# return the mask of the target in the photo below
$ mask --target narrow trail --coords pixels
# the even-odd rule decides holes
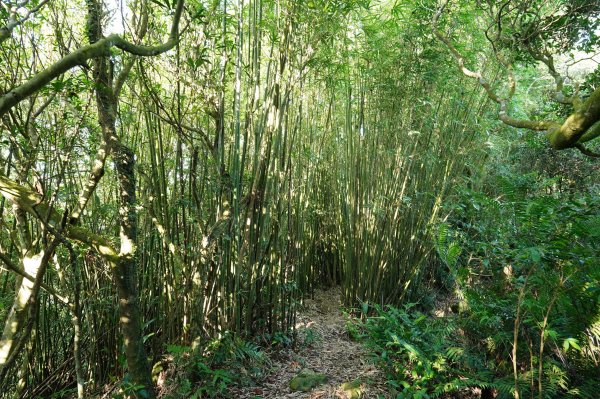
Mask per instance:
[[[384,384],[383,374],[372,362],[363,344],[351,340],[345,328],[346,319],[340,310],[340,289],[333,289],[326,291],[317,291],[313,300],[307,300],[303,309],[299,312],[297,328],[299,336],[297,349],[279,353],[272,360],[271,371],[259,386],[246,389],[237,393],[236,397],[249,399],[302,398],[318,399],[335,398],[339,399],[376,398],[388,398]],[[303,368],[327,375],[327,382],[314,388],[309,392],[292,391],[289,386],[290,382]],[[343,383],[356,383],[354,395],[342,388]]]

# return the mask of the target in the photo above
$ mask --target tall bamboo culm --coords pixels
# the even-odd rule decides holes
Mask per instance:
[[[297,306],[318,287],[340,285],[345,303],[352,306],[361,302],[398,304],[418,297],[433,266],[431,233],[440,217],[444,196],[473,154],[469,152],[479,133],[468,129],[486,105],[473,83],[449,77],[445,86],[435,86],[451,68],[420,56],[423,51],[437,49],[410,26],[378,17],[389,12],[385,2],[369,11],[356,1],[222,0],[207,3],[197,19],[186,9],[186,32],[173,50],[157,57],[133,59],[119,54],[110,59],[116,73],[129,64],[132,68],[119,96],[116,127],[120,140],[135,153],[138,231],[136,255],[144,340],[153,364],[159,361],[167,344],[198,346],[228,333],[241,334],[270,342],[277,331],[293,335]],[[43,397],[79,382],[82,397],[126,372],[116,295],[109,263],[95,250],[75,241],[57,244],[46,266],[34,269],[42,280],[33,312],[21,313],[31,327],[0,389],[22,397]],[[85,69],[68,72],[54,88],[40,94],[36,104],[46,104],[33,123],[23,109],[6,122],[14,136],[8,145],[1,143],[0,173],[27,188],[41,188],[52,210],[73,210],[94,166],[106,159],[94,103],[95,87]],[[55,237],[45,224],[2,199],[0,206],[0,252],[19,269],[28,259],[49,247]],[[78,222],[84,229],[111,242],[119,238],[118,174],[108,162],[98,174],[99,182]],[[47,27],[56,41],[85,28],[69,16],[68,2],[49,2]],[[3,60],[12,57],[32,58],[36,51],[47,52],[50,63],[54,42],[42,35],[39,46],[22,40],[21,46],[2,50]],[[0,269],[0,299],[11,306],[22,281],[16,272]],[[166,28],[157,16],[145,40],[158,39]],[[168,13],[153,2],[130,2],[133,7],[152,7],[153,14]],[[12,80],[24,79],[25,71],[17,70]],[[5,323],[9,312],[0,308],[0,319]]]

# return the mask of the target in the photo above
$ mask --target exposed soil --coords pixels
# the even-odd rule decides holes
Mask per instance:
[[[383,374],[373,364],[367,352],[359,342],[352,342],[345,329],[346,319],[340,309],[340,289],[332,289],[327,291],[317,291],[313,300],[306,300],[304,309],[299,312],[297,328],[299,336],[297,349],[279,352],[271,357],[271,371],[258,386],[232,392],[232,397],[252,399],[299,398],[324,399],[329,398],[348,399],[350,395],[341,388],[342,384],[359,381],[361,394],[359,398],[389,398],[385,388]],[[293,392],[289,387],[289,381],[303,369],[309,369],[317,373],[324,373],[328,378],[328,382],[308,392]]]

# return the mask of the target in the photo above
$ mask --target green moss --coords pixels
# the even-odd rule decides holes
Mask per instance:
[[[298,391],[307,392],[316,387],[326,382],[327,380],[327,376],[320,373],[316,373],[309,369],[303,369],[298,375],[291,380],[289,386],[292,391]]]
[[[359,399],[363,393],[361,381],[358,379],[353,381],[342,384],[340,388],[346,395],[348,399]]]

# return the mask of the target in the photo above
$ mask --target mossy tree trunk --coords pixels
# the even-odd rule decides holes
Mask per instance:
[[[142,321],[136,280],[137,274],[136,248],[137,244],[137,216],[135,208],[136,200],[135,157],[133,151],[120,140],[116,127],[119,87],[114,81],[112,60],[105,56],[95,59],[93,70],[96,92],[96,101],[99,123],[101,127],[104,140],[113,158],[118,179],[119,199],[120,250],[117,261],[112,264],[112,273],[116,284],[119,301],[119,314],[130,381],[136,387],[132,393],[135,397],[153,398],[155,395],[143,341]],[[88,22],[87,27],[90,44],[102,39],[102,2],[91,0],[88,3]],[[130,60],[116,80],[123,81],[131,68]]]

